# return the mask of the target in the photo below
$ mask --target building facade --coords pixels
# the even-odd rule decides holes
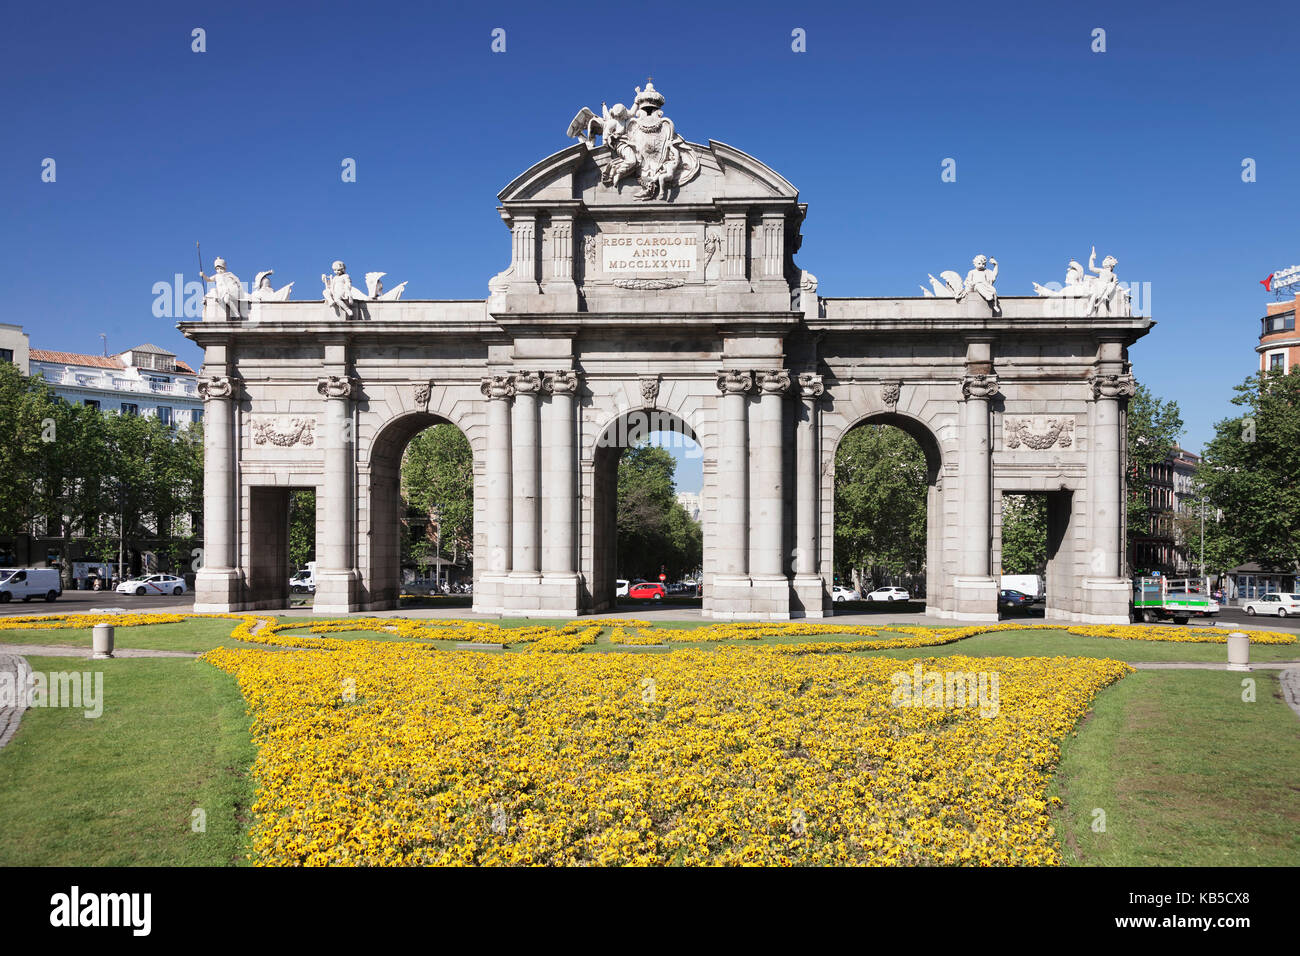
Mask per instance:
[[[153,344],[145,344],[113,356],[99,356],[41,349],[30,349],[30,374],[43,378],[57,395],[72,403],[83,404],[111,413],[158,417],[165,424],[183,426],[202,421],[203,403],[198,393],[196,372],[172,353]]]
[[[1256,348],[1259,358],[1261,372],[1276,371],[1286,374],[1300,363],[1300,337],[1297,333],[1296,322],[1297,308],[1300,304],[1300,292],[1292,300],[1269,303],[1266,307],[1266,314],[1261,320],[1259,343]]]

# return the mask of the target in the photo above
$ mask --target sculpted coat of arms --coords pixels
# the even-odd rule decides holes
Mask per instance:
[[[700,162],[694,151],[676,131],[673,122],[662,113],[665,99],[648,79],[645,89],[637,88],[632,110],[618,102],[611,109],[603,102],[600,117],[584,106],[569,126],[568,135],[581,140],[590,149],[595,148],[594,137],[598,132],[613,154],[602,175],[602,184],[616,190],[622,180],[636,174],[640,186],[634,197],[639,200],[669,199],[669,191],[690,182],[699,174]]]

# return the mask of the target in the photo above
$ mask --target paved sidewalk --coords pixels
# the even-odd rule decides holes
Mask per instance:
[[[0,747],[4,747],[17,731],[22,714],[26,708],[27,675],[31,672],[26,660],[16,654],[7,652],[0,652],[0,674],[12,675],[15,698],[12,703],[0,702]]]
[[[63,645],[5,644],[2,649],[8,654],[28,656],[75,657],[89,659],[93,656],[91,648]],[[115,658],[197,658],[201,652],[190,652],[166,650],[115,648],[113,653]]]
[[[1188,669],[1226,671],[1228,666],[1226,662],[1130,662],[1133,667],[1140,670],[1161,670],[1165,669],[1182,670]],[[1285,670],[1289,668],[1296,668],[1300,661],[1269,661],[1265,662],[1252,662],[1250,666],[1252,670]]]

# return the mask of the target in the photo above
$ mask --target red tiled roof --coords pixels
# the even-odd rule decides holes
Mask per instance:
[[[124,361],[118,356],[109,357],[31,348],[29,354],[30,361],[46,362],[63,365],[119,369],[126,367]],[[175,363],[178,372],[193,375],[194,371],[186,362],[177,359]]]
[[[29,354],[30,361],[49,362],[59,364],[122,369],[124,365],[118,358],[32,348]]]

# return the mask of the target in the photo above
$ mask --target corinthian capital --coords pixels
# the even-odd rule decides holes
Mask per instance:
[[[576,372],[572,370],[557,370],[544,375],[542,385],[544,390],[552,394],[565,395],[572,395],[576,393],[578,386],[578,377]]]
[[[200,378],[197,382],[197,390],[201,398],[206,401],[213,399],[231,399],[236,398],[237,386],[234,380],[227,376],[209,376]]]
[[[754,386],[753,373],[749,371],[731,370],[722,370],[717,375],[717,387],[724,395],[749,392]]]
[[[542,389],[542,374],[535,371],[519,371],[513,377],[515,394],[531,394],[540,393]]]
[[[788,371],[784,369],[765,370],[757,373],[758,384],[763,395],[782,395],[789,391],[791,386],[791,379]]]
[[[822,395],[826,391],[822,375],[811,372],[799,372],[797,380],[798,388],[800,396],[806,399],[814,399]]]
[[[357,380],[347,376],[325,376],[317,379],[317,392],[328,399],[349,399],[356,395],[358,388]]]
[[[488,376],[481,379],[480,389],[483,395],[494,400],[502,400],[512,397],[515,393],[515,387],[511,376],[503,375]]]
[[[1136,381],[1130,373],[1114,374],[1105,374],[1094,371],[1089,376],[1088,381],[1092,389],[1094,400],[1101,399],[1116,399],[1133,397],[1136,390]]]
[[[998,381],[996,374],[986,373],[975,373],[964,376],[962,380],[962,393],[964,399],[989,399],[999,394]]]

